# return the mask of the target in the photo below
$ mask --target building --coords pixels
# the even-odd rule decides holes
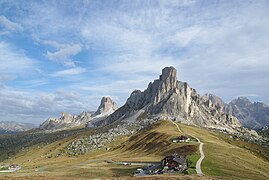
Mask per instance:
[[[189,142],[190,140],[191,139],[187,136],[182,135],[172,140],[173,143],[182,142]]]
[[[19,170],[21,167],[17,164],[12,164],[7,168],[10,170]]]
[[[163,159],[161,160],[161,164],[164,168],[165,169],[169,170],[173,170],[181,172],[187,169],[187,165],[186,158],[184,156],[180,156],[176,154],[172,154],[174,155],[167,156]]]
[[[187,136],[182,135],[178,137],[178,141],[181,142],[187,142],[191,139]]]

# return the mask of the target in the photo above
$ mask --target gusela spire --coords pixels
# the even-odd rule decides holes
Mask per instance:
[[[177,72],[177,71],[174,67],[170,66],[171,67],[166,67],[163,69],[162,70],[162,74],[160,76],[159,80],[163,82],[165,83],[163,84],[165,84],[171,87],[171,88],[176,87],[177,81],[177,76],[176,78]]]
[[[149,89],[150,89],[150,92],[156,92],[149,95],[149,96],[153,97],[154,104],[156,104],[165,99],[173,92],[177,89],[177,78],[176,76],[177,72],[175,68],[171,66],[169,67],[164,67],[166,68],[162,69],[162,73],[160,76],[158,81],[154,81],[152,85]]]

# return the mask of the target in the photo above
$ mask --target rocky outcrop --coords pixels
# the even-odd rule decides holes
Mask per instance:
[[[205,96],[201,97],[198,93],[185,82],[178,81],[176,76],[177,72],[174,67],[167,67],[162,70],[162,73],[159,78],[150,83],[145,91],[136,90],[132,92],[126,103],[120,108],[104,120],[95,123],[96,126],[108,124],[118,120],[129,121],[132,117],[136,116],[139,112],[143,115],[152,118],[169,119],[173,119],[187,124],[191,124],[204,127],[223,128],[231,128],[240,126],[240,124],[236,118],[228,114],[223,111],[222,105],[217,105],[216,101],[212,102],[214,98]]]
[[[69,128],[71,128],[79,126],[85,126],[86,124],[90,124],[89,122],[93,121],[97,121],[101,120],[105,118],[112,113],[117,109],[117,104],[109,97],[103,97],[97,111],[93,113],[89,112],[82,112],[81,114],[77,115],[72,115],[66,112],[62,112],[60,117],[58,118],[50,118],[44,122],[40,125],[40,129],[45,130],[61,130]]]
[[[155,119],[143,119],[138,122],[134,123],[122,123],[116,126],[117,127],[112,127],[108,130],[93,134],[89,136],[85,136],[81,138],[75,140],[68,144],[65,148],[65,152],[70,156],[75,156],[84,154],[92,150],[93,150],[106,147],[106,146],[120,136],[128,135],[132,135],[140,130],[145,128],[153,124],[158,120]],[[108,146],[106,149],[110,149]]]
[[[13,133],[17,132],[26,131],[36,127],[34,124],[26,123],[21,123],[13,121],[1,121],[0,124],[0,134]]]
[[[231,101],[226,107],[226,112],[233,115],[234,116],[239,120],[242,125],[242,126],[253,129],[258,129],[263,127],[267,125],[269,125],[269,108],[266,104],[258,102],[256,102],[252,103],[250,100],[245,97],[240,97],[236,99]]]
[[[104,97],[101,99],[101,103],[98,108],[98,109],[94,114],[95,116],[100,115],[109,115],[113,113],[114,111],[118,109],[118,107],[116,103],[109,97]]]
[[[75,127],[77,126],[84,125],[91,119],[92,114],[88,112],[83,112],[79,115],[72,115],[66,112],[62,112],[60,118],[50,118],[44,122],[40,125],[40,129],[47,130],[58,130]]]

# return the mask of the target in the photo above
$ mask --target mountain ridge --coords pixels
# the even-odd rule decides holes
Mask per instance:
[[[1,134],[12,133],[20,132],[29,130],[38,126],[35,125],[30,123],[25,123],[13,121],[0,121],[0,132]]]
[[[77,115],[72,115],[66,112],[62,112],[60,117],[58,118],[50,118],[45,121],[41,124],[39,128],[43,130],[61,130],[80,126],[84,126],[91,121],[98,121],[108,116],[112,113],[118,108],[116,103],[109,97],[102,97],[101,102],[96,112],[89,112],[83,111],[81,114]]]
[[[259,129],[267,125],[269,125],[269,106],[265,104],[260,102],[256,102],[252,103],[248,98],[244,97],[237,97],[239,98],[233,100],[229,103],[227,104],[226,108],[226,112],[227,112],[236,116],[243,126],[248,128],[255,129]]]
[[[148,87],[144,91],[136,90],[131,93],[125,104],[104,120],[95,123],[95,126],[105,125],[119,120],[128,121],[127,119],[135,116],[138,117],[143,114],[152,118],[167,119],[171,119],[185,123],[203,127],[218,128],[227,128],[232,129],[241,125],[238,120],[230,114],[227,114],[216,106],[209,98],[202,97],[192,88],[185,82],[178,81],[176,76],[177,72],[173,66],[162,68],[162,73],[159,78],[149,83]]]

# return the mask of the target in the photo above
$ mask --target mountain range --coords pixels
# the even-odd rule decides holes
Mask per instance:
[[[93,124],[99,126],[109,124],[118,121],[129,122],[138,120],[140,116],[148,118],[167,119],[172,119],[187,124],[211,128],[223,128],[232,129],[241,126],[237,118],[227,113],[209,98],[206,96],[201,96],[185,82],[177,81],[177,70],[173,67],[167,67],[162,70],[162,73],[159,78],[149,83],[147,89],[143,91],[137,90],[133,91],[125,104],[108,117]]]
[[[255,102],[253,103],[245,97],[239,97],[233,100],[229,103],[225,103],[221,98],[213,94],[206,94],[201,97],[194,88],[190,87],[188,83],[177,80],[177,70],[173,67],[165,67],[162,72],[159,78],[149,83],[148,87],[143,91],[138,90],[134,90],[123,106],[119,108],[116,103],[109,97],[103,97],[99,106],[95,112],[87,112],[85,111],[78,115],[73,115],[66,112],[62,112],[60,118],[49,118],[38,127],[42,130],[61,130],[81,126],[94,127],[101,126],[117,122],[129,122],[133,123],[142,118],[155,119],[170,119],[190,125],[202,127],[221,129],[227,129],[231,130],[242,125],[244,127],[257,130],[269,124],[269,106],[260,102]],[[34,127],[31,125],[12,122],[0,122],[0,129],[2,132],[9,131],[24,131]]]
[[[26,131],[36,127],[34,124],[28,123],[21,123],[13,121],[1,121],[0,124],[0,134],[7,134],[19,132],[24,131]]]
[[[105,118],[111,114],[118,108],[116,103],[109,97],[103,97],[99,106],[96,112],[82,112],[81,114],[77,115],[72,115],[66,112],[62,112],[60,117],[58,118],[50,118],[41,124],[39,128],[43,130],[61,130],[75,127],[80,126],[85,126],[89,121],[93,122],[101,120]]]
[[[201,97],[194,88],[190,87],[188,83],[177,80],[177,70],[173,67],[165,67],[162,71],[162,73],[159,78],[149,83],[148,87],[143,91],[138,90],[134,90],[123,106],[119,108],[115,102],[109,97],[103,97],[99,106],[96,112],[83,112],[79,115],[74,115],[64,112],[62,113],[60,118],[50,118],[40,125],[41,129],[49,130],[54,129],[63,129],[86,125],[88,127],[103,126],[117,121],[130,122],[135,122],[141,118],[162,119],[172,119],[186,124],[199,126],[202,127],[222,129],[231,129],[242,126],[252,129],[259,129],[269,124],[269,107],[265,104],[258,102],[253,103],[245,97],[239,97],[233,100],[229,103],[225,103],[221,98],[213,94],[206,94]]]
[[[240,97],[236,99],[231,101],[226,107],[226,112],[236,116],[242,125],[243,126],[248,128],[257,130],[267,125],[269,125],[269,106],[265,104],[260,102],[256,102],[252,103],[250,100],[245,97]]]

